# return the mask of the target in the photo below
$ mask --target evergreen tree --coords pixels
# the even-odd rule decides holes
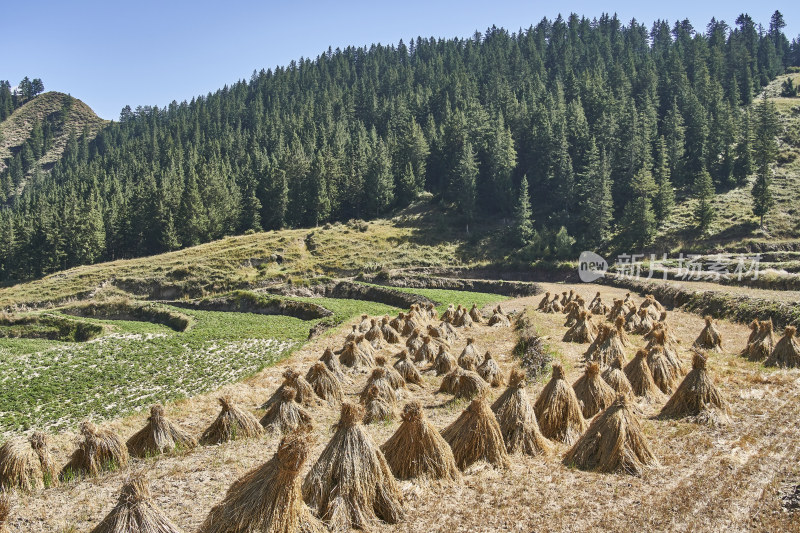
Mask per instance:
[[[760,225],[764,228],[764,218],[771,210],[774,205],[774,200],[771,190],[771,166],[777,156],[777,144],[775,138],[777,131],[777,123],[775,105],[769,101],[764,93],[756,110],[757,117],[753,145],[756,179],[752,190],[754,214],[760,218]]]
[[[586,240],[596,246],[606,238],[613,216],[613,203],[611,194],[610,170],[605,151],[599,152],[593,138],[590,141],[588,157],[588,166],[582,178],[584,185],[584,196],[582,200],[582,219]]]
[[[636,246],[646,246],[650,244],[655,236],[657,225],[652,205],[652,199],[656,191],[656,184],[649,168],[644,167],[635,174],[631,184],[632,199],[626,205],[623,213],[622,228],[624,238],[628,244]]]
[[[532,213],[529,192],[528,180],[527,176],[523,176],[521,181],[517,204],[514,211],[514,240],[518,246],[525,246],[531,243],[534,233],[532,218]]]
[[[670,170],[668,162],[666,142],[663,136],[660,137],[656,146],[656,154],[653,173],[657,189],[653,201],[653,208],[657,221],[664,222],[669,216],[674,206],[675,200],[674,191],[670,175]]]
[[[693,195],[697,202],[694,214],[699,231],[704,232],[708,230],[715,217],[715,212],[712,203],[714,196],[714,191],[713,182],[710,173],[703,167],[696,177],[693,187]]]
[[[733,176],[738,186],[742,186],[746,183],[747,179],[754,171],[754,167],[752,149],[752,133],[750,113],[749,107],[743,109],[739,139],[735,148],[735,160],[733,170]]]
[[[475,191],[476,181],[478,174],[478,168],[473,150],[472,145],[469,141],[465,141],[457,164],[454,170],[454,181],[456,204],[458,210],[470,221],[475,213]]]
[[[365,178],[367,211],[372,215],[379,216],[394,202],[394,187],[391,162],[388,150],[382,140],[376,137],[375,144],[372,151]],[[411,178],[407,184],[400,180],[400,184],[412,187],[403,191],[403,203],[410,201],[409,197],[417,190],[412,170]],[[414,168],[409,160],[406,170]]]

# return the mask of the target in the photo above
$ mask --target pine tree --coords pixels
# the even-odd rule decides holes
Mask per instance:
[[[598,151],[594,138],[590,140],[588,159],[588,166],[582,178],[584,185],[584,195],[582,199],[582,219],[586,240],[596,246],[606,238],[613,216],[613,203],[611,193],[610,168],[604,148],[602,152]]]
[[[670,173],[667,156],[666,142],[663,136],[659,138],[656,147],[656,154],[653,171],[657,189],[653,201],[653,208],[657,221],[663,222],[668,218],[674,206],[675,198],[673,186],[670,177]]]
[[[528,176],[523,176],[520,185],[518,200],[514,212],[514,240],[518,246],[524,246],[529,245],[534,234],[531,205],[529,193]]]
[[[469,141],[465,141],[457,164],[454,170],[455,199],[458,210],[465,216],[467,220],[471,220],[475,213],[475,191],[476,181],[478,174],[478,168],[473,150],[472,145]]]
[[[692,188],[693,195],[697,202],[694,213],[696,222],[699,230],[703,232],[708,230],[715,217],[715,212],[712,203],[715,193],[711,176],[709,172],[703,167],[697,175]]]
[[[733,176],[738,186],[744,186],[748,178],[754,171],[754,167],[752,149],[752,133],[750,109],[745,107],[742,113],[742,118],[739,139],[735,148],[735,158],[733,170]]]
[[[394,186],[392,172],[392,164],[386,144],[376,136],[375,144],[373,148],[365,177],[365,184],[367,192],[366,200],[368,213],[378,216],[390,206],[394,200]],[[403,189],[402,203],[405,204],[411,200],[416,190],[416,183],[405,183],[401,180],[400,185],[411,185],[411,190]],[[407,162],[407,169],[412,167],[412,162]]]
[[[652,205],[652,198],[656,191],[656,184],[649,168],[643,166],[635,175],[631,183],[631,192],[632,198],[627,204],[624,210],[622,224],[624,238],[630,245],[641,246],[646,246],[650,244],[655,236],[657,225]]]
[[[754,214],[760,218],[760,226],[764,227],[764,219],[775,205],[771,190],[771,166],[777,155],[777,144],[775,138],[777,131],[777,122],[775,105],[767,99],[766,93],[764,92],[756,110],[757,114],[753,145],[753,154],[757,176],[752,190]]]

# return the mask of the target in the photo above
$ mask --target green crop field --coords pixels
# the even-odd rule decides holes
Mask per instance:
[[[370,301],[323,298],[294,298],[315,303],[333,311],[333,317],[306,321],[287,316],[189,310],[166,306],[168,310],[192,316],[192,326],[182,333],[160,324],[137,321],[76,318],[51,309],[50,314],[102,326],[106,333],[90,342],[62,342],[43,339],[12,338],[3,340],[0,349],[0,434],[16,433],[33,428],[56,431],[69,427],[88,415],[100,420],[116,418],[159,402],[189,397],[238,381],[286,357],[306,341],[310,328],[322,320],[338,324],[364,313],[372,315],[396,314],[400,309]],[[453,291],[401,289],[422,294],[438,301],[480,305],[506,299],[497,295]]]

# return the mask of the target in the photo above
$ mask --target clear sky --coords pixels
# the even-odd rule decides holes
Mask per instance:
[[[117,119],[123,105],[164,105],[210,92],[243,78],[248,80],[252,71],[282,65],[302,56],[313,58],[328,48],[399,42],[420,35],[430,37],[467,37],[494,24],[515,31],[536,23],[543,18],[573,12],[593,18],[604,12],[617,13],[626,24],[632,17],[650,26],[655,19],[690,19],[696,29],[703,30],[712,16],[733,24],[739,13],[746,12],[766,27],[773,12],[779,8],[787,22],[786,33],[790,40],[800,34],[800,1],[763,2],[683,0],[648,2],[627,0],[554,2],[491,0],[437,1],[433,0],[313,2],[309,0],[245,2],[219,0],[203,1],[43,0],[36,2],[22,0],[6,2],[0,15],[0,79],[8,79],[14,86],[26,75],[43,79],[46,89],[67,92],[89,104],[102,118]]]

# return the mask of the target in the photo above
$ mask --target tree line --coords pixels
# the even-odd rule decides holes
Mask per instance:
[[[18,194],[10,186],[0,218],[0,279],[20,279],[95,261],[160,253],[239,233],[379,216],[409,203],[425,189],[454,210],[465,224],[480,214],[525,219],[518,243],[540,253],[572,245],[599,246],[613,233],[623,242],[646,245],[672,210],[676,192],[698,196],[698,221],[705,226],[714,214],[702,207],[716,190],[744,185],[760,163],[754,159],[758,121],[750,105],[761,88],[798,61],[798,41],[789,42],[783,33],[783,17],[776,11],[766,29],[744,13],[731,26],[715,18],[700,32],[688,21],[623,24],[616,16],[555,18],[514,33],[495,27],[466,39],[415,38],[407,44],[328,50],[315,59],[302,58],[285,66],[253,73],[252,77],[204,96],[162,107],[124,107],[118,119],[92,139],[73,131],[63,156],[49,173],[41,173]]]

